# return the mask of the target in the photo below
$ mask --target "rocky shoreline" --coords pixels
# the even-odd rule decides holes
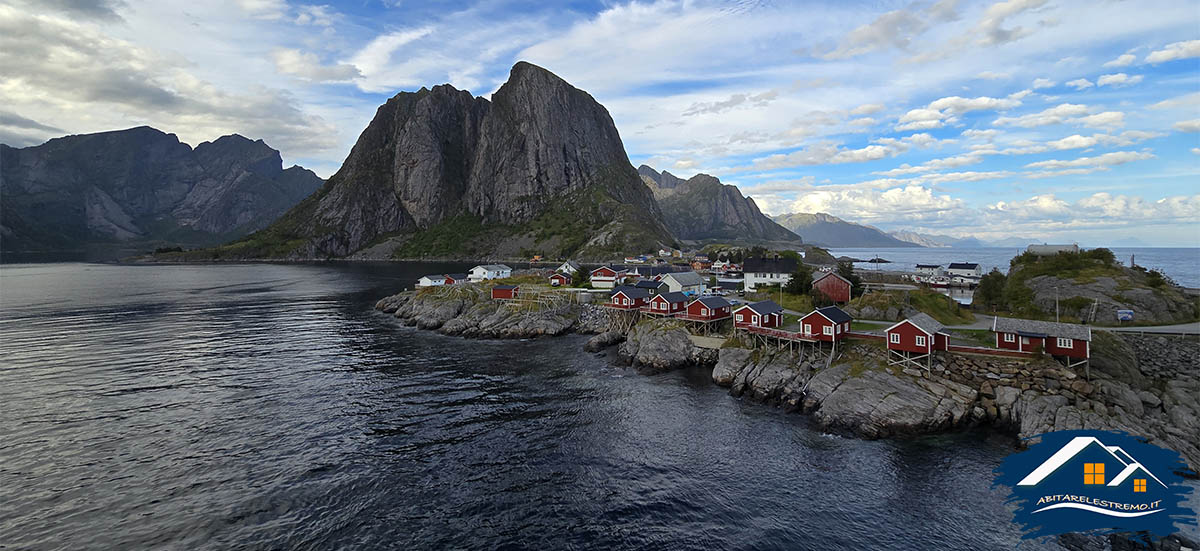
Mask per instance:
[[[518,307],[491,300],[484,286],[469,285],[400,293],[380,300],[375,308],[418,328],[472,338],[528,338],[576,333],[595,334],[584,347],[591,353],[614,347],[618,361],[647,374],[696,365],[711,367],[713,383],[729,388],[732,395],[807,414],[822,428],[869,438],[903,437],[985,426],[1024,439],[1048,431],[1078,429],[1119,430],[1148,437],[1150,442],[1179,451],[1193,469],[1200,465],[1200,342],[1172,337],[1120,335],[1096,331],[1090,381],[1082,369],[1068,369],[1048,357],[1030,361],[950,354],[938,356],[929,370],[889,366],[880,343],[851,344],[827,367],[825,357],[742,348],[732,340],[719,350],[696,347],[682,323],[667,319],[645,320],[624,331],[609,310],[591,304],[569,304],[551,308]]]

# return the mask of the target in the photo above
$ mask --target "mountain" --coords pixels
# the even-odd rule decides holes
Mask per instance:
[[[663,213],[665,223],[674,235],[680,239],[693,240],[715,239],[740,242],[801,241],[800,237],[775,222],[760,212],[753,199],[743,196],[736,186],[723,184],[715,177],[705,174],[698,174],[685,181],[665,171],[660,173],[645,165],[638,167],[639,174],[653,192]]]
[[[529,253],[597,258],[620,251],[648,252],[673,241],[651,192],[630,164],[616,128],[607,110],[587,94],[546,70],[521,61],[512,68],[508,81],[487,100],[446,85],[397,94],[379,108],[339,170],[321,189],[264,230],[213,252],[218,256],[312,258],[355,257],[503,257]]]
[[[263,227],[321,186],[322,180],[313,173],[296,165],[283,170],[280,154],[260,140],[254,141],[235,134],[192,147],[179,141],[176,136],[145,126],[124,130],[55,138],[41,145],[19,149],[0,144],[0,193],[3,197],[0,219],[0,243],[5,251],[77,249],[88,244],[122,242],[209,245],[236,238]]]
[[[889,236],[899,240],[914,244],[918,246],[932,248],[942,248],[951,247],[951,242],[955,239],[936,235],[922,234],[906,230],[901,230],[888,233]]]
[[[782,226],[802,236],[807,243],[820,245],[833,248],[873,247],[915,247],[919,245],[895,238],[875,228],[849,222],[828,214],[791,213],[775,216],[773,219]]]
[[[1023,248],[1030,244],[1042,243],[1046,241],[1041,238],[1017,237],[1006,238],[994,241],[985,241],[973,236],[957,237],[935,234],[925,234],[904,230],[888,233],[891,237],[926,247],[984,248],[986,247],[997,248],[1019,247]]]

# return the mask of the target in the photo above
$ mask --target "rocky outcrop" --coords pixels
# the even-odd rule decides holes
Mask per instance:
[[[1161,323],[1183,322],[1193,320],[1198,316],[1197,301],[1172,285],[1164,284],[1157,288],[1145,285],[1146,276],[1133,270],[1117,267],[1121,275],[1114,277],[1096,277],[1086,281],[1043,275],[1029,278],[1025,283],[1032,295],[1032,303],[1043,312],[1054,313],[1057,307],[1063,318],[1090,319],[1094,309],[1098,321],[1111,323],[1117,310],[1133,310],[1139,321]]]
[[[77,249],[90,243],[121,241],[156,241],[160,244],[207,245],[258,230],[319,188],[324,182],[313,173],[296,165],[283,170],[280,154],[260,140],[254,141],[235,134],[191,147],[175,137],[147,126],[125,130],[62,137],[38,146],[16,149],[0,144],[0,194],[4,196],[0,242],[6,250]]]
[[[447,85],[397,94],[380,107],[343,164],[318,195],[296,207],[255,242],[234,243],[217,254],[238,257],[283,254],[293,258],[343,257],[372,245],[372,250],[404,256],[429,253],[445,256],[494,255],[511,245],[550,254],[584,258],[618,250],[650,250],[672,240],[652,195],[631,166],[611,116],[590,95],[541,68],[521,61],[513,67],[508,81],[487,100]],[[381,239],[390,245],[384,251],[378,248]]]
[[[578,319],[578,305],[552,309],[524,310],[509,307],[500,302],[490,300],[482,286],[458,286],[445,293],[431,289],[427,292],[406,292],[384,298],[377,302],[376,309],[392,314],[409,325],[450,335],[485,338],[524,338],[560,335],[572,330]]]
[[[1151,442],[1179,451],[1193,468],[1200,465],[1200,342],[1162,337],[1119,336],[1096,331],[1095,361],[1089,382],[1085,372],[1066,368],[1051,360],[1022,361],[947,355],[937,358],[929,370],[888,366],[882,349],[856,344],[828,368],[814,359],[785,354],[767,355],[735,348],[722,349],[712,375],[716,384],[729,387],[732,394],[810,413],[820,426],[873,438],[928,433],[986,424],[1026,439],[1048,431],[1078,429],[1118,430],[1146,436]]]
[[[735,186],[722,184],[717,178],[706,174],[698,174],[685,181],[678,178],[668,172],[659,173],[643,164],[638,170],[657,198],[667,226],[677,238],[692,240],[717,239],[739,243],[782,241],[801,242],[800,237],[763,215],[752,198],[744,197]]]
[[[585,343],[584,350],[588,352],[597,352],[603,349],[614,345],[619,344],[625,340],[625,335],[617,331],[609,331],[595,335]]]
[[[656,319],[639,322],[625,337],[624,343],[619,348],[619,357],[633,367],[643,372],[659,372],[671,370],[691,365],[711,365],[716,359],[716,353],[695,346],[690,339],[690,334],[681,323],[673,320]]]

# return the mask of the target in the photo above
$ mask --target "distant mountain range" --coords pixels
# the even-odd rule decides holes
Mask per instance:
[[[777,223],[801,236],[805,243],[833,248],[874,247],[916,247],[921,245],[893,237],[876,228],[849,222],[825,213],[790,213],[773,217]]]
[[[662,211],[666,225],[677,238],[687,240],[715,240],[740,243],[793,242],[798,245],[802,242],[801,237],[762,214],[753,199],[743,196],[736,186],[723,184],[715,177],[705,174],[698,174],[686,180],[677,177],[666,171],[660,172],[646,165],[638,167],[638,173],[653,193]]]
[[[75,250],[96,244],[124,243],[210,245],[236,238],[262,228],[324,183],[316,174],[299,166],[283,169],[280,153],[264,143],[233,134],[192,147],[179,141],[176,136],[145,126],[124,130],[55,138],[41,145],[19,149],[0,144],[0,250],[9,251]]]

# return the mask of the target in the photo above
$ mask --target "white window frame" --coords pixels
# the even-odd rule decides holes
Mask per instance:
[[[1015,335],[1011,333],[1005,333],[1004,338],[1004,342],[1010,343],[1015,342]]]
[[[700,315],[705,316],[709,315],[708,309],[702,307],[700,313]]]
[[[901,338],[901,334],[894,332],[889,334],[889,342],[893,344],[900,344]]]
[[[807,323],[806,323],[804,324],[803,325],[804,333],[807,334],[811,335],[812,333],[812,329],[811,324]]]
[[[834,334],[833,330],[833,326],[832,326],[827,325],[823,326],[823,334],[828,336],[832,336]]]
[[[737,313],[736,319],[738,322],[742,322],[743,320],[743,316],[740,312],[738,315]]]
[[[1058,337],[1056,343],[1058,348],[1069,349],[1073,348],[1073,340],[1069,338]]]
[[[926,346],[926,337],[923,335],[916,335],[915,338],[915,345],[919,347]]]

